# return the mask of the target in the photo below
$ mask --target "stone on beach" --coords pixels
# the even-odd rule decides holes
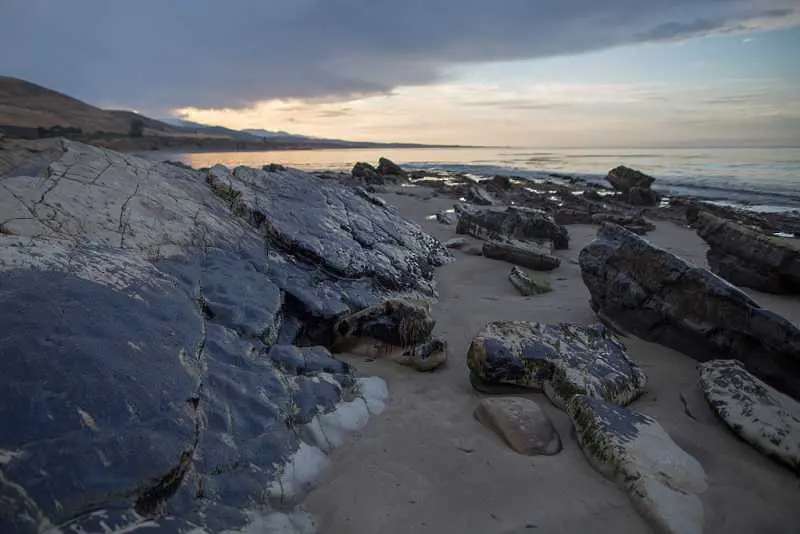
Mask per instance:
[[[448,240],[443,243],[446,248],[451,249],[460,249],[469,243],[467,238],[458,237],[456,238],[452,238]]]
[[[549,246],[540,243],[514,240],[506,241],[486,241],[483,246],[483,255],[488,258],[503,261],[531,269],[541,271],[549,271],[557,268],[560,264],[560,260],[552,255]]]
[[[622,192],[626,201],[634,205],[654,205],[658,203],[659,197],[651,188],[654,178],[638,171],[624,166],[619,166],[608,172],[607,179],[616,190]]]
[[[602,325],[583,326],[570,324],[546,324],[517,321],[498,321],[490,323],[474,337],[468,351],[467,361],[473,385],[477,387],[503,385],[519,386],[536,391],[543,391],[556,406],[563,409],[570,397],[577,394],[597,396],[622,405],[628,404],[643,394],[647,379],[642,370],[627,355],[624,345]]]
[[[390,299],[341,318],[334,325],[334,348],[338,351],[345,351],[347,346],[367,339],[388,345],[405,348],[414,346],[429,340],[436,321],[430,316],[430,308],[426,301],[406,299]]]
[[[580,445],[590,463],[598,472],[613,480],[628,494],[637,510],[657,534],[702,534],[704,523],[703,507],[698,495],[707,489],[706,475],[702,466],[672,440],[668,434],[653,418],[595,397],[576,395],[568,402],[566,409],[575,427]]]
[[[788,466],[800,475],[800,403],[776,390],[746,371],[740,362],[733,360],[713,360],[700,365],[700,382],[706,398],[714,411],[736,434],[766,455],[774,458]]]
[[[539,210],[516,207],[508,207],[503,211],[489,209],[461,212],[456,231],[460,234],[467,234],[479,239],[504,241],[509,239],[524,240],[548,240],[552,242],[555,249],[567,249],[569,244],[569,238],[567,230],[561,225],[557,224],[549,215]]]
[[[511,284],[524,296],[530,296],[550,292],[552,289],[549,283],[545,280],[536,278],[534,275],[515,265],[511,270],[508,277]]]
[[[421,372],[427,372],[435,370],[445,364],[447,360],[447,341],[443,338],[434,338],[429,341],[424,342],[403,351],[399,363],[412,367]]]
[[[436,220],[440,223],[446,225],[455,225],[457,222],[457,217],[454,213],[442,210],[436,213]]]
[[[482,399],[474,413],[476,419],[499,435],[512,449],[521,454],[528,455],[553,455],[561,452],[561,440],[550,419],[544,411],[532,400],[515,397],[495,398]]]
[[[695,266],[618,226],[605,224],[598,232],[597,238],[580,252],[579,260],[583,279],[591,295],[591,307],[602,318],[646,340],[658,342],[684,353],[702,362],[716,358],[735,358],[743,362],[748,370],[774,387],[796,398],[800,398],[800,329],[784,318],[760,306],[743,292],[706,269]]]
[[[406,181],[410,178],[407,173],[401,167],[385,157],[380,157],[377,171],[380,175],[385,176],[393,177],[402,181]]]

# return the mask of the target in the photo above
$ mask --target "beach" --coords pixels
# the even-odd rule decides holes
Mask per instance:
[[[450,343],[448,364],[432,373],[420,373],[385,360],[368,361],[364,356],[344,356],[363,374],[380,376],[387,381],[391,399],[387,410],[344,446],[334,451],[323,483],[310,493],[305,506],[319,518],[320,532],[327,534],[389,534],[420,533],[499,534],[601,532],[651,533],[625,493],[590,467],[576,441],[569,418],[539,393],[528,394],[552,419],[565,447],[556,456],[523,456],[508,448],[499,437],[476,421],[472,414],[483,394],[471,388],[466,363],[466,352],[473,336],[491,320],[513,320],[589,324],[597,322],[577,262],[578,252],[596,236],[597,226],[569,225],[570,249],[554,252],[563,261],[557,270],[539,274],[552,284],[552,293],[522,298],[507,279],[510,264],[456,251],[456,261],[436,270],[439,300],[433,307],[436,331]],[[701,494],[707,534],[792,533],[800,523],[800,478],[738,438],[711,410],[698,384],[697,361],[663,346],[628,336],[622,339],[631,357],[648,375],[647,393],[630,407],[656,418],[677,444],[698,460],[707,473],[709,489]],[[425,231],[443,241],[456,236],[454,227],[440,224],[428,216],[451,207],[453,200],[420,187],[396,189],[381,195],[404,216],[420,224]],[[698,265],[706,267],[706,245],[692,229],[657,220],[655,230],[647,235],[647,240]],[[800,299],[795,296],[770,295],[744,288],[758,303],[800,325]]]

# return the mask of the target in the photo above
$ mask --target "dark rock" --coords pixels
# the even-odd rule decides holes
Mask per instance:
[[[625,200],[631,204],[638,205],[654,205],[658,203],[659,197],[656,193],[651,190],[651,186],[655,179],[652,177],[630,168],[623,166],[619,166],[608,172],[607,179],[615,189],[623,193]]]
[[[511,179],[507,176],[497,175],[488,180],[483,180],[479,183],[483,186],[490,192],[500,193],[508,191],[512,186]]]
[[[269,163],[271,164],[265,165],[261,168],[266,172],[276,172],[288,170],[285,166],[279,164],[273,163]]]
[[[796,398],[800,397],[800,330],[781,316],[762,308],[744,293],[709,271],[695,266],[618,226],[607,224],[600,228],[597,238],[580,252],[579,260],[583,279],[591,295],[592,308],[600,316],[644,339],[661,343],[701,361],[719,358],[735,358],[743,361],[748,370],[774,387]]]
[[[408,180],[409,178],[408,174],[404,170],[389,159],[381,157],[379,160],[377,171],[380,175],[393,177],[396,179]]]
[[[362,183],[370,185],[383,185],[385,181],[382,175],[371,165],[364,162],[357,162],[354,166],[351,172],[352,177]]]
[[[591,216],[591,221],[595,224],[612,223],[623,227],[639,235],[643,235],[655,229],[655,225],[646,220],[642,216],[611,214],[613,213],[596,213]]]
[[[378,206],[386,208],[387,206],[386,200],[373,194],[376,190],[372,187],[369,187],[369,189],[358,186],[354,188],[355,193],[359,196]],[[370,188],[373,191],[369,191]]]
[[[499,321],[490,323],[473,339],[467,354],[467,362],[474,385],[512,385],[543,391],[553,403],[562,409],[573,395],[582,394],[597,396],[622,405],[630,403],[643,393],[647,379],[637,364],[628,358],[624,345],[602,325],[584,326],[568,324],[545,324],[516,321]]]
[[[445,210],[441,210],[436,214],[436,218],[439,223],[446,225],[455,225],[457,222],[457,218],[455,214]]]
[[[405,365],[412,367],[421,372],[430,372],[440,367],[446,363],[447,359],[447,341],[442,338],[435,338],[428,341],[404,350],[399,362]]]
[[[468,244],[467,238],[452,238],[444,242],[444,246],[449,249],[459,249],[463,247]],[[481,253],[482,255],[482,250]]]
[[[531,269],[542,271],[547,271],[555,269],[560,265],[560,260],[552,255],[550,247],[533,242],[527,242],[515,240],[509,240],[507,241],[486,241],[483,246],[483,255],[492,259],[503,261]]]
[[[334,325],[334,348],[337,352],[347,350],[348,346],[366,339],[373,340],[389,345],[400,347],[412,347],[429,340],[436,321],[431,317],[428,303],[424,301],[416,301],[405,299],[391,299],[341,318]]]
[[[721,218],[704,211],[699,211],[686,216],[692,218],[698,233],[710,246],[707,256],[708,263],[712,271],[734,284],[772,293],[800,293],[800,242],[793,239],[765,235],[761,232]]]
[[[538,279],[533,275],[514,265],[509,274],[509,280],[514,287],[524,296],[529,296],[546,293],[552,291],[550,284],[545,280]]]
[[[569,242],[569,236],[566,228],[556,223],[549,215],[539,210],[517,207],[509,207],[502,211],[493,210],[467,211],[461,213],[456,231],[460,234],[468,234],[479,239],[504,241],[508,239],[527,240],[551,240],[555,249],[567,249]]]
[[[489,193],[483,188],[477,185],[473,185],[468,189],[466,197],[469,202],[479,205],[486,206],[491,206],[495,204],[495,201],[491,194]]]

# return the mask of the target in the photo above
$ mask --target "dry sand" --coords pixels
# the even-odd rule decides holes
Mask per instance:
[[[362,373],[386,378],[391,400],[385,413],[373,419],[362,433],[333,453],[331,465],[322,484],[309,495],[305,506],[319,518],[321,534],[461,534],[650,533],[649,529],[633,508],[626,494],[591,468],[575,441],[568,417],[550,404],[542,394],[529,394],[552,418],[564,442],[564,450],[556,456],[529,457],[516,454],[471,415],[482,395],[471,388],[464,358],[472,336],[491,320],[592,323],[597,322],[588,304],[589,294],[581,280],[577,259],[580,249],[594,238],[597,226],[570,225],[571,249],[558,252],[563,264],[554,272],[541,274],[552,283],[552,293],[529,297],[519,296],[507,280],[510,264],[456,252],[457,261],[437,270],[440,301],[435,307],[436,333],[449,340],[449,364],[433,373],[422,374],[388,361],[367,362],[363,357],[348,358]],[[714,416],[699,388],[695,361],[675,351],[631,336],[624,339],[630,354],[649,374],[649,392],[632,406],[656,418],[677,443],[704,465],[710,486],[701,497],[705,508],[707,534],[771,534],[800,532],[800,479],[738,438]],[[452,205],[452,199],[436,197],[423,200],[425,189],[413,188],[418,198],[388,194],[383,198],[442,241],[455,236],[455,228],[425,218]],[[705,245],[694,231],[661,221],[647,239],[695,263],[705,265]],[[800,299],[749,292],[759,302],[800,325]]]

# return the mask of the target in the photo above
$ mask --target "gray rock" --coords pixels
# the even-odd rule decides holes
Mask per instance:
[[[639,235],[644,235],[655,229],[655,225],[640,216],[634,215],[624,215],[608,213],[596,213],[591,216],[591,222],[594,224],[613,223],[623,227]]]
[[[659,202],[659,197],[651,188],[654,178],[638,171],[624,166],[620,166],[609,171],[606,179],[610,182],[613,187],[624,194],[623,198],[632,205],[654,205]]]
[[[359,196],[378,206],[386,208],[388,203],[382,198],[376,195],[369,192],[364,188],[360,186],[354,188],[355,193]]]
[[[518,207],[509,207],[503,211],[492,210],[468,211],[461,213],[459,219],[456,231],[460,234],[467,234],[479,239],[503,241],[510,239],[523,240],[551,240],[555,249],[568,249],[569,239],[567,230],[556,222],[543,211]]]
[[[779,392],[747,372],[741,363],[735,360],[713,360],[700,365],[700,382],[707,400],[720,418],[740,437],[768,456],[772,457],[787,465],[795,472],[800,473],[800,403]]]
[[[547,281],[537,278],[520,267],[514,266],[511,270],[508,277],[511,284],[524,296],[530,296],[549,292],[553,289]]]
[[[761,307],[745,294],[708,270],[697,267],[618,226],[605,224],[598,232],[598,237],[580,252],[579,259],[583,280],[590,292],[592,308],[599,316],[644,339],[661,343],[701,361],[718,358],[727,359],[733,357],[743,362],[749,371],[776,388],[796,398],[800,397],[800,330],[784,318]]]
[[[449,249],[459,249],[467,245],[469,241],[465,238],[452,238],[444,242],[444,246]],[[482,250],[481,253],[482,255]]]
[[[392,177],[396,180],[399,179],[403,181],[409,180],[408,174],[399,166],[387,158],[381,157],[379,160],[377,171],[380,175]]]
[[[473,256],[478,256],[483,257],[483,244],[477,243],[471,243],[465,245],[461,247],[462,253]]]
[[[479,205],[486,206],[491,206],[496,203],[491,194],[482,187],[477,185],[473,185],[468,189],[466,197],[469,202]]]
[[[703,507],[698,495],[707,489],[706,475],[702,466],[691,456],[674,443],[665,430],[651,417],[616,405],[595,397],[576,395],[568,402],[567,411],[571,418],[584,454],[596,470],[616,483],[627,492],[637,510],[657,534],[702,534],[704,522]]]
[[[549,271],[557,268],[560,264],[560,260],[552,255],[550,247],[546,244],[541,244],[533,242],[527,242],[515,240],[501,241],[488,241],[483,244],[483,255],[490,258],[541,271]]]
[[[362,183],[369,185],[382,185],[386,183],[386,181],[376,168],[369,164],[364,162],[357,162],[354,166],[351,172],[352,178],[353,178]]]
[[[442,338],[435,338],[405,350],[400,358],[399,363],[412,367],[421,372],[427,372],[435,370],[445,364],[447,360],[447,341]]]
[[[430,307],[427,301],[404,299],[390,299],[339,319],[334,326],[334,348],[337,352],[346,351],[348,347],[365,339],[373,340],[388,345],[406,348],[418,345],[429,340],[435,324],[430,312]]]
[[[553,455],[559,453],[562,447],[560,438],[550,419],[533,400],[516,397],[507,397],[503,398],[488,398],[481,400],[474,413],[476,419],[499,435],[512,449],[521,454],[528,455]]]
[[[800,242],[794,239],[769,236],[757,230],[753,230],[735,222],[721,218],[701,210],[693,221],[698,233],[710,246],[707,256],[708,263],[712,271],[734,284],[753,288],[762,291],[781,294],[800,293]]]
[[[439,223],[446,225],[455,225],[457,222],[457,218],[455,214],[445,210],[441,210],[436,214],[436,218]]]
[[[570,397],[577,394],[587,394],[625,405],[640,397],[647,382],[645,374],[627,355],[623,344],[601,325],[585,326],[566,324],[546,324],[517,321],[499,321],[490,323],[473,339],[467,354],[467,362],[474,385],[479,388],[483,385],[512,385],[543,391],[554,404],[563,409]]]

